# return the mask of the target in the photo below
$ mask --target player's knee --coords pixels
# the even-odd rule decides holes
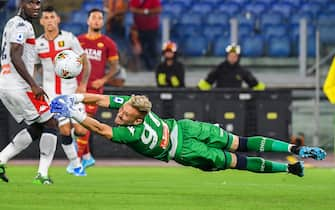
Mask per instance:
[[[87,129],[81,126],[76,126],[74,130],[74,134],[77,136],[85,136],[87,132]]]
[[[68,145],[72,144],[73,140],[71,136],[72,135],[62,135],[60,136],[62,144],[67,145]]]
[[[42,131],[44,133],[52,134],[53,135],[57,136],[57,129],[55,128],[44,127]]]
[[[33,141],[39,139],[40,139],[42,133],[43,127],[39,124],[32,124],[34,125],[30,125],[27,129],[27,130]]]
[[[68,136],[72,135],[71,134],[71,127],[69,123],[69,126],[63,126],[59,127],[59,131],[61,135]]]
[[[248,138],[246,137],[239,137],[239,142],[238,146],[237,151],[241,152],[245,152],[249,149],[247,149]]]
[[[53,118],[50,119],[44,123],[43,124],[44,129],[45,128],[49,128],[54,129],[58,127],[58,123],[57,120],[56,120]]]

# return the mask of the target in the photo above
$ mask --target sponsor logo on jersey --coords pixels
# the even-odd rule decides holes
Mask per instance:
[[[98,42],[97,45],[98,48],[103,48],[104,47],[104,43],[100,42]]]
[[[127,127],[132,136],[134,136],[135,130],[136,129],[132,126],[129,126]]]
[[[62,40],[63,41],[58,41],[58,46],[60,47],[64,47],[65,46],[65,42]]]
[[[86,48],[85,51],[87,55],[88,58],[92,60],[94,60],[101,61],[102,57],[102,50],[101,50]]]

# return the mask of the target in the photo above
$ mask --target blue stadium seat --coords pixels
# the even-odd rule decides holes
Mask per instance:
[[[299,40],[299,34],[300,26],[298,24],[294,24],[292,25],[291,25],[290,29],[291,33],[289,34],[291,34],[291,38],[292,42],[298,42]],[[315,34],[316,29],[314,25],[310,24],[308,25],[307,26],[307,36],[314,36]]]
[[[256,16],[255,18],[254,14],[248,13],[244,14],[240,14],[237,16],[236,17],[240,25],[248,25],[253,28],[255,27],[256,20]]]
[[[174,2],[176,3],[171,3],[163,6],[162,11],[165,12],[169,12],[173,14],[177,17],[181,14],[182,14],[185,9],[186,11],[186,6],[182,3]]]
[[[221,36],[223,37],[218,37],[215,41],[214,39],[213,46],[213,56],[225,56],[226,54],[225,50],[227,46],[231,43],[231,40],[229,36]]]
[[[306,0],[281,0],[281,2],[290,4],[296,8],[299,8],[302,4],[306,2]]]
[[[307,37],[307,56],[310,57],[314,57],[316,52],[316,45],[315,47],[316,43],[315,36],[313,35],[311,35]],[[294,56],[298,56],[300,51],[300,44],[298,40],[294,45],[293,45],[295,49],[294,52]]]
[[[294,13],[289,20],[290,20],[290,24],[298,24],[300,23],[300,19],[304,18],[306,19],[308,24],[313,24],[314,22],[313,14],[309,12],[296,12],[298,13]]]
[[[244,10],[246,13],[250,12],[258,16],[261,14],[268,8],[266,4],[264,3],[259,2],[257,3],[252,3],[245,6]]]
[[[193,36],[200,35],[202,31],[202,27],[200,25],[190,24],[178,24],[174,27],[177,29],[177,35],[178,37],[183,38],[187,36]]]
[[[226,2],[231,2],[239,4],[241,6],[243,6],[249,3],[250,3],[251,0],[226,0]]]
[[[282,24],[278,25],[265,25],[263,32],[264,37],[267,41],[268,40],[272,37],[281,37],[287,35],[288,31],[287,26],[288,25]]]
[[[190,37],[186,37],[183,46],[183,52],[185,56],[202,56],[206,54],[208,50],[209,45],[208,42],[205,37],[201,36],[188,36]]]
[[[17,2],[19,1],[13,0],[8,0],[6,4],[6,9],[13,11],[17,10],[18,6],[19,6]]]
[[[241,9],[239,5],[239,4],[232,2],[228,3],[225,3],[221,4],[217,7],[217,11],[223,12],[229,15],[230,16],[234,16],[238,15]]]
[[[173,24],[174,26],[177,22],[177,18],[174,13],[169,12],[165,11],[163,11],[160,16],[160,20],[162,23],[163,19],[167,18],[168,20],[169,18],[170,24],[173,28]]]
[[[86,24],[87,22],[87,12],[82,10],[77,10],[79,11],[75,11],[71,13],[71,22],[74,23]]]
[[[333,12],[323,12],[325,13],[321,13],[318,17],[317,20],[317,24],[320,25],[328,25],[334,27],[335,27],[335,13]]]
[[[182,14],[182,15],[179,20],[179,23],[184,24],[193,24],[200,25],[202,22],[202,15],[198,13],[190,12],[188,13],[186,13]]]
[[[311,2],[304,4],[300,7],[300,11],[303,12],[308,12],[312,13],[314,18],[315,18],[321,13],[322,9],[322,5],[318,3],[314,2]]]
[[[242,56],[249,57],[260,57],[264,55],[264,40],[262,36],[258,35],[259,36],[248,36],[243,38],[240,43],[241,43],[241,52]]]
[[[260,16],[260,26],[261,30],[263,29],[265,25],[274,25],[283,24],[284,22],[284,16],[280,13],[272,11],[265,13]]]
[[[335,13],[335,3],[333,3],[329,4],[325,9],[325,12],[331,12]]]
[[[287,3],[283,3],[279,2],[280,3],[273,4],[272,9],[272,10],[280,13],[283,14],[284,17],[288,19],[293,13],[295,9],[291,4]]]
[[[200,2],[201,3],[193,4],[194,5],[190,8],[190,12],[199,13],[203,15],[205,14],[209,14],[213,9],[212,4],[211,4]]]
[[[218,11],[211,13],[207,15],[206,16],[205,20],[204,18],[205,24],[214,25],[221,25],[225,26],[229,24],[230,17],[225,13],[223,12]]]
[[[170,2],[183,4],[184,6],[184,8],[188,8],[192,6],[194,2],[193,0],[172,0],[174,1],[170,1]]]
[[[238,36],[240,40],[242,37],[249,36],[254,34],[254,27],[248,24],[239,24],[238,31]]]
[[[85,25],[78,23],[63,23],[60,28],[63,30],[71,32],[77,36],[78,35],[85,33],[87,30],[86,25]]]
[[[275,0],[253,0],[254,3],[262,3],[266,5],[267,6],[271,6],[277,1]]]
[[[320,36],[320,41],[323,43],[331,44],[335,44],[335,35],[334,37],[335,31],[335,27],[330,27],[327,25],[321,25],[319,26]]]
[[[104,6],[102,2],[84,2],[82,6],[83,9],[87,12],[92,9],[95,8],[97,8],[103,10]]]
[[[283,36],[281,37],[274,37],[270,38],[267,42],[268,49],[267,50],[267,55],[271,57],[289,57],[291,54],[291,49],[290,40],[288,36]]]
[[[222,25],[204,25],[203,32],[203,34],[209,42],[211,42],[216,38],[222,36],[228,35],[229,33],[229,27],[227,24],[225,27]]]
[[[331,0],[312,0],[311,2],[321,4],[319,5],[325,6],[329,6],[327,5],[335,2]]]
[[[222,3],[222,0],[203,0],[200,2],[211,4],[212,8],[213,8],[219,4],[220,3]]]

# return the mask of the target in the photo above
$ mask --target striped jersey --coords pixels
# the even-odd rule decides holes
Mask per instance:
[[[47,40],[44,35],[44,34],[36,39],[36,45],[37,57],[36,55],[37,63],[42,63],[43,73],[43,88],[51,99],[61,94],[73,94],[77,87],[77,82],[76,78],[70,79],[63,79],[57,76],[54,71],[54,58],[56,54],[64,50],[72,50],[79,55],[82,55],[84,52],[77,38],[70,32],[65,31],[61,30],[58,36],[53,40]]]

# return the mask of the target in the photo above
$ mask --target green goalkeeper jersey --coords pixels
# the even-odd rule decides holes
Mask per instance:
[[[151,111],[144,119],[143,123],[138,125],[130,126],[118,126],[112,128],[113,134],[112,141],[119,143],[127,144],[130,147],[137,152],[145,156],[168,162],[170,159],[174,158],[177,148],[181,146],[178,142],[178,133],[178,128],[176,120],[170,119],[164,120],[160,118]],[[110,109],[118,109],[126,102],[130,99],[130,96],[118,96],[110,95]]]

